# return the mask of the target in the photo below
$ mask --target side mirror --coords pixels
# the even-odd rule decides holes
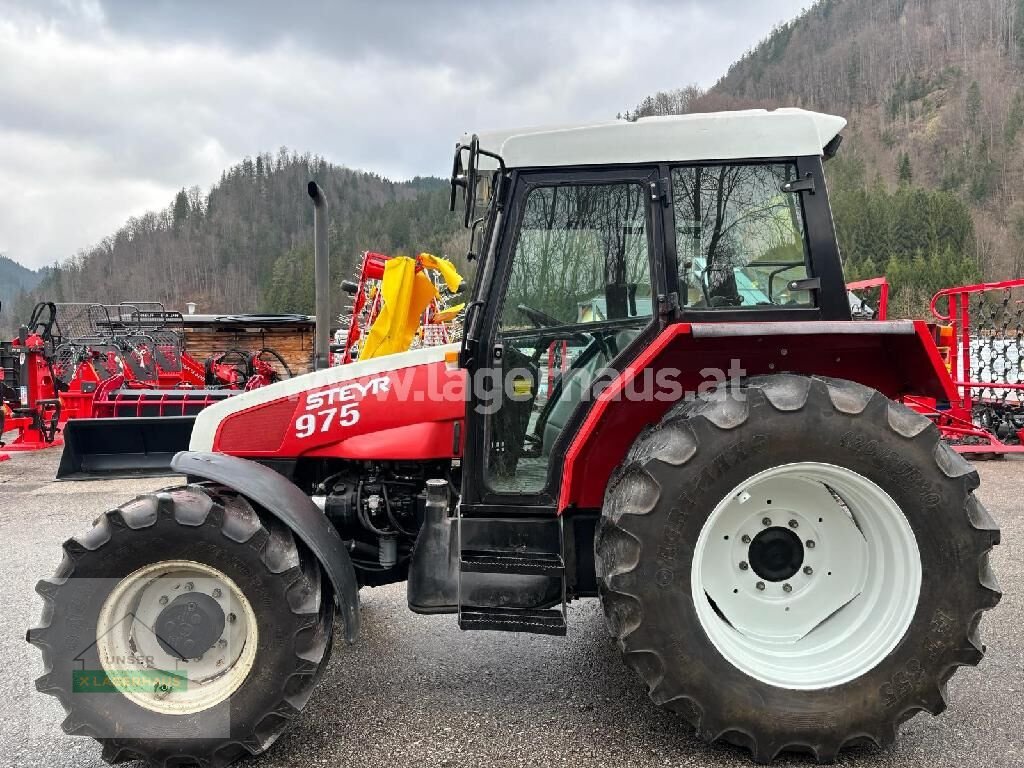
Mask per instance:
[[[479,257],[475,250],[475,242],[478,228],[485,219],[481,217],[473,221],[470,234],[468,250],[467,249],[466,258],[467,262],[471,262],[479,258]]]
[[[453,164],[452,173],[450,181],[451,187],[449,205],[449,210],[454,212],[458,188],[462,188],[465,202],[464,223],[465,228],[470,227],[475,218],[477,175],[477,162],[480,150],[478,137],[474,133],[468,145],[457,144]],[[468,151],[468,157],[464,170],[462,162],[462,151]]]
[[[477,179],[477,163],[479,155],[479,138],[474,134],[468,147],[469,155],[465,177],[465,185],[464,189],[465,199],[464,227],[469,228],[475,219]]]

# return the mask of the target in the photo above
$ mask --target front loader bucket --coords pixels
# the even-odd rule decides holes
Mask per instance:
[[[56,479],[102,479],[130,477],[174,475],[170,468],[170,461],[177,452],[188,449],[195,416],[176,416],[156,418],[137,417],[80,419],[68,420],[63,429],[64,447]]]

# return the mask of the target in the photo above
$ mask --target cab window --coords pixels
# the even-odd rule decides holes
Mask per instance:
[[[639,182],[615,182],[534,187],[525,195],[496,336],[503,355],[494,362],[504,382],[503,393],[486,419],[487,451],[485,481],[492,492],[521,494],[538,493],[546,487],[550,463],[559,457],[554,445],[576,409],[589,397],[591,378],[634,341],[652,317],[652,295],[649,216],[650,196]]]
[[[795,163],[770,164],[732,164],[679,167],[671,171],[678,265],[682,299],[693,309],[746,309],[814,306],[811,291],[794,289],[792,283],[808,277],[808,258],[803,215],[799,195],[782,191],[783,184],[797,177]]]
[[[646,197],[640,184],[623,183],[540,187],[529,191],[513,258],[507,293],[501,312],[501,329],[505,331],[524,327],[570,325],[652,315],[649,270],[648,236],[646,230]]]

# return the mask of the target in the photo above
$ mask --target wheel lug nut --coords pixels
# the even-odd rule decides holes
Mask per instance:
[[[161,605],[165,605],[169,602],[169,598],[166,596],[161,596],[159,599],[159,604]]]
[[[783,585],[783,591],[787,593],[791,592],[793,587],[789,584],[787,583]]]
[[[762,591],[766,588],[764,582],[760,581],[756,583],[756,586],[757,590]]]
[[[225,648],[227,645],[227,640],[222,638],[218,641],[218,647],[221,648]]]
[[[191,591],[194,589],[194,585],[192,582],[188,582],[184,585],[184,589],[187,591]]]
[[[791,529],[795,529],[798,528],[799,524],[797,520],[793,519],[791,519],[788,523],[788,524]]]
[[[751,537],[748,535],[744,534],[741,538],[742,543],[747,544],[751,543]]]
[[[212,596],[215,598],[219,598],[222,596],[222,592],[220,588],[215,588],[212,592]]]
[[[803,569],[804,574],[808,575],[812,575],[813,573],[813,568],[810,566],[805,566]]]
[[[233,613],[229,613],[227,617],[227,621],[230,623],[234,623],[236,620],[236,615]]]
[[[739,564],[739,569],[743,571],[744,571],[748,570],[749,566],[747,562],[742,560]]]
[[[772,521],[770,517],[766,517],[762,519],[762,523],[765,527],[769,527],[772,525]]]
[[[814,540],[809,540],[805,542],[808,549],[814,549],[816,545]]]

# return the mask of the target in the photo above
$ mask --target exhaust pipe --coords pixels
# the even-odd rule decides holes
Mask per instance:
[[[313,368],[317,370],[329,367],[330,327],[329,229],[328,205],[323,191],[315,181],[310,181],[306,189],[314,204],[314,230],[315,315],[316,319]]]

